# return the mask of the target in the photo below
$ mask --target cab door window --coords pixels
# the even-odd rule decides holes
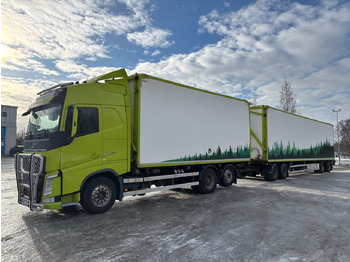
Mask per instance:
[[[82,136],[94,133],[99,132],[99,126],[98,109],[93,107],[77,107],[78,111],[77,129],[77,133],[76,136]]]

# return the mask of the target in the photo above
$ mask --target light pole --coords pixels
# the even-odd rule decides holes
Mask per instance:
[[[332,111],[336,113],[337,117],[337,128],[338,144],[338,153],[337,151],[339,158],[339,166],[340,164],[340,148],[339,133],[339,126],[338,117],[338,113],[341,112],[341,109],[336,110],[332,109]]]

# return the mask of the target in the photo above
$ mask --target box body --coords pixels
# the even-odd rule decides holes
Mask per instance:
[[[132,95],[133,142],[137,153],[136,159],[138,167],[153,166],[169,166],[201,163],[246,161],[250,161],[249,110],[249,105],[247,101],[217,94],[194,88],[146,75],[137,75],[128,79]]]
[[[266,106],[251,107],[250,123],[251,121],[251,137],[252,159],[259,159],[266,160],[270,162],[285,161],[299,161],[322,160],[331,160],[334,158],[333,139],[333,126],[330,124],[311,119],[301,116],[295,114],[291,114],[277,109]]]

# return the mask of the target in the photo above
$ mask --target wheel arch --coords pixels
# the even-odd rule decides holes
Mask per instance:
[[[120,201],[122,200],[123,196],[123,186],[122,177],[119,175],[112,169],[104,169],[92,173],[87,176],[83,181],[80,188],[80,192],[82,192],[86,184],[97,177],[105,177],[111,179],[114,183],[116,187],[117,191],[116,199]]]

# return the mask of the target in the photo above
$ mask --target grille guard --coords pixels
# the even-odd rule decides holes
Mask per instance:
[[[31,211],[42,211],[44,207],[43,203],[39,205],[41,198],[43,186],[43,180],[45,173],[44,166],[45,168],[45,157],[37,154],[18,153],[15,157],[15,166],[16,176],[18,195],[18,203],[23,205],[29,207]]]

